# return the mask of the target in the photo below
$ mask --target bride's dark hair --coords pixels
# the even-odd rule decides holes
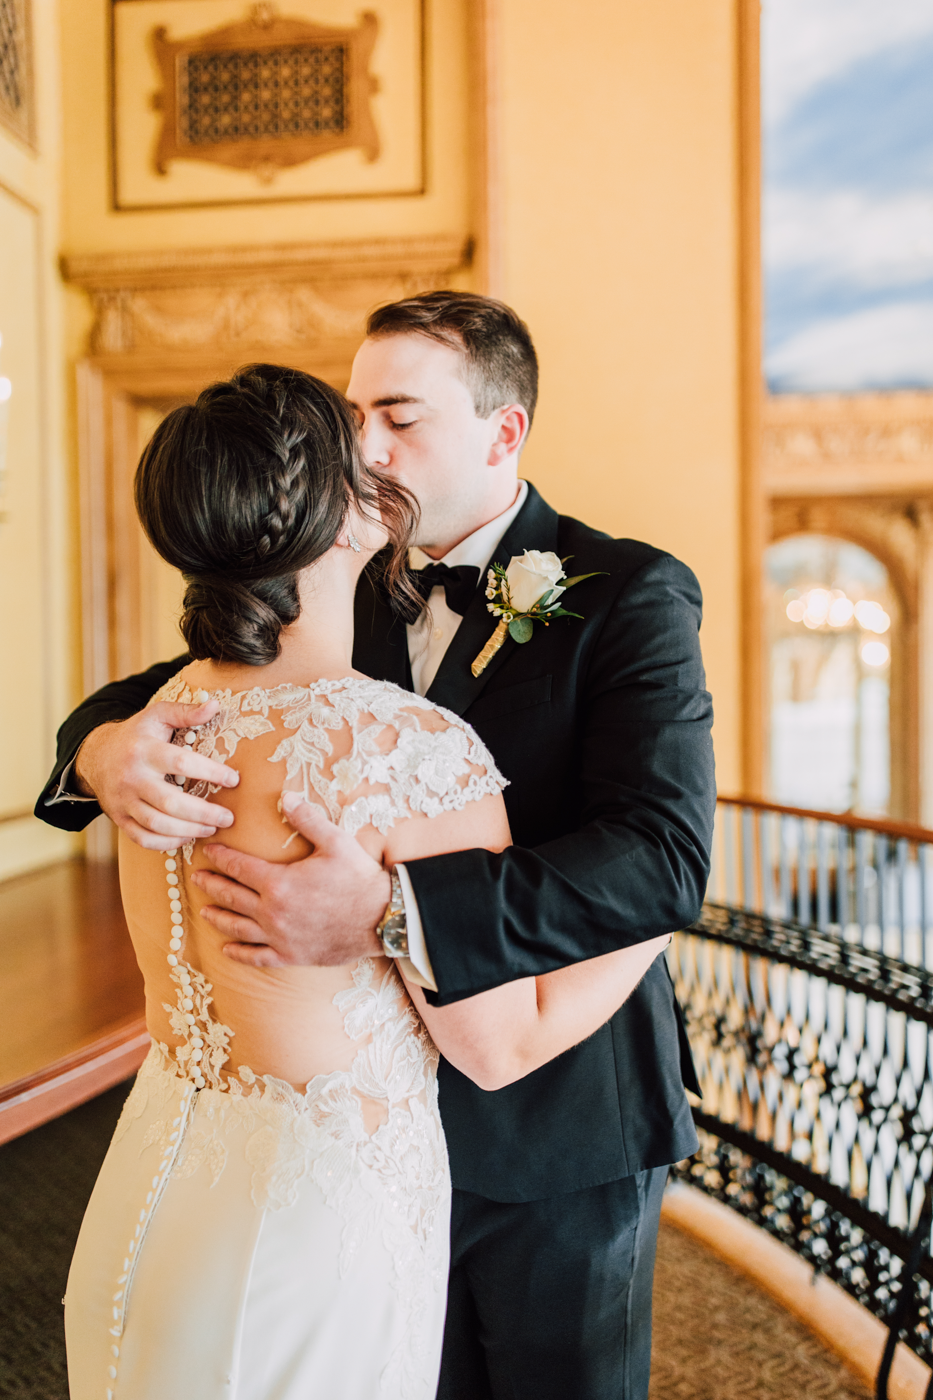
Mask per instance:
[[[279,655],[279,631],[300,616],[297,574],[334,547],[353,501],[364,516],[381,516],[390,538],[385,578],[390,591],[407,599],[405,552],[418,510],[408,491],[363,464],[356,420],[345,398],[327,384],[297,370],[259,363],[238,370],[230,380],[205,388],[194,404],[169,412],[143,453],[135,477],[135,503],[144,531],[160,556],[183,573],[187,585],[180,627],[193,658],[263,666]]]

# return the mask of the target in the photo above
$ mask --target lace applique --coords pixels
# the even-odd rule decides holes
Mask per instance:
[[[398,821],[418,812],[431,818],[500,791],[507,785],[476,733],[457,715],[388,683],[360,678],[316,682],[310,686],[283,685],[270,690],[216,691],[211,696],[220,702],[219,714],[197,731],[192,743],[196,751],[223,763],[230,759],[240,741],[274,731],[269,711],[280,711],[283,727],[297,732],[281,741],[269,761],[286,763],[283,789],[323,803],[331,820],[352,835],[371,823],[383,836]],[[192,692],[180,675],[163,687],[151,701],[192,701]],[[350,750],[336,758],[331,735],[347,730]],[[199,780],[185,787],[198,797],[219,791],[218,787]],[[429,715],[443,717],[445,728],[426,728],[421,721]],[[178,731],[175,743],[190,742],[189,737]],[[183,848],[190,863],[193,841]],[[349,800],[362,786],[370,790]]]

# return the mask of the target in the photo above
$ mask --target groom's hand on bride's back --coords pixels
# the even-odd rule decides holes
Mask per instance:
[[[297,800],[288,793],[282,803],[290,823],[312,846],[311,854],[292,863],[269,862],[212,842],[203,849],[215,869],[194,871],[190,880],[213,901],[202,909],[202,916],[229,940],[222,951],[232,960],[256,967],[345,965],[363,956],[378,955],[382,950],[374,931],[391,897],[391,880],[387,871],[350,835],[333,824],[321,807]]]
[[[166,781],[166,776],[204,780],[224,788],[236,786],[240,775],[226,766],[171,741],[175,730],[201,726],[217,712],[217,700],[198,705],[162,702],[146,708],[125,721],[109,723],[94,730],[83,743],[76,759],[75,774],[82,795],[95,797],[105,813],[135,842],[146,849],[167,850],[193,838],[208,837],[233,823],[233,815],[226,808],[183,791],[174,781]]]

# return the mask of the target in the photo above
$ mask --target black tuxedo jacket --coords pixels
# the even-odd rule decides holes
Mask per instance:
[[[568,593],[566,605],[584,617],[535,626],[532,639],[521,646],[509,638],[478,679],[469,666],[495,627],[480,586],[428,691],[428,698],[466,718],[486,742],[510,784],[504,795],[515,845],[498,855],[475,849],[408,863],[442,1005],[520,977],[542,973],[682,928],[698,917],[706,885],[715,801],[710,706],[699,649],[700,591],[693,574],[677,560],[641,542],[614,539],[554,512],[533,489],[493,557],[504,564],[527,547],[559,554],[571,574],[605,571]],[[660,956],[624,1007],[589,1039],[513,1085],[488,1094],[444,1061],[440,1069],[440,1101],[455,1186],[498,1201],[531,1200],[605,1183],[643,1169],[672,1163],[695,1151],[696,1138],[683,1084],[699,1092],[665,959]],[[35,811],[42,820],[79,830],[99,811],[95,804],[44,804],[88,733],[101,723],[134,714],[185,661],[184,657],[107,687],[84,702],[59,731],[58,765]],[[354,665],[361,671],[412,689],[405,624],[394,616],[377,582],[364,576],[357,595]]]

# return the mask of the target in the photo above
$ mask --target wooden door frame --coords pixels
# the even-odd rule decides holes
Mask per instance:
[[[764,641],[763,562],[766,539],[766,503],[762,480],[763,318],[761,227],[760,0],[736,0],[736,96],[738,393],[740,494],[739,498],[741,657],[741,778],[744,794],[764,797],[765,779],[764,761],[767,729]]]

